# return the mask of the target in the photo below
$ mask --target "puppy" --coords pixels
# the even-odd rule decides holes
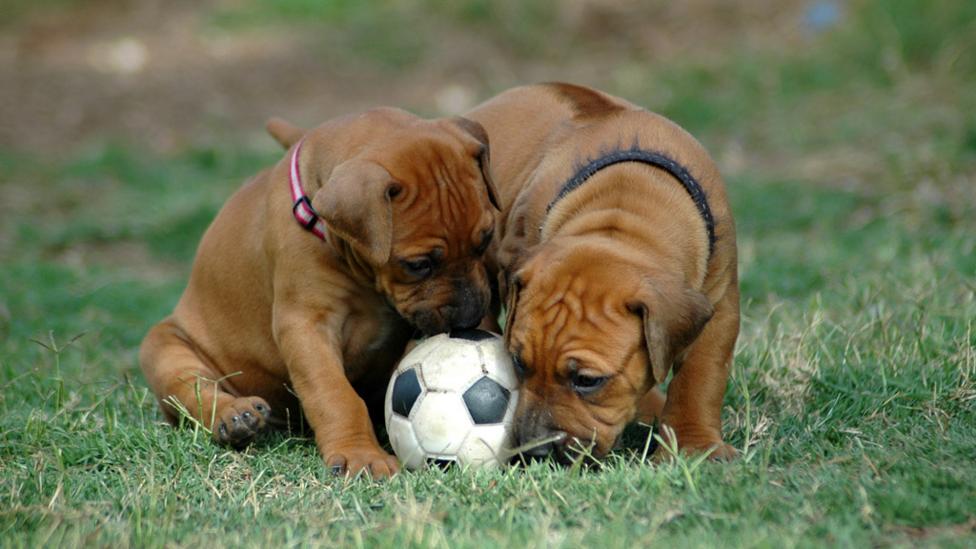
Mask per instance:
[[[670,121],[610,95],[579,86],[555,83],[512,89],[475,108],[465,116],[482,124],[493,142],[492,169],[499,186],[502,209],[495,243],[490,251],[491,270],[499,274],[499,288],[508,295],[506,340],[523,383],[514,426],[519,444],[548,440],[527,453],[571,459],[570,446],[586,446],[597,458],[608,453],[629,421],[658,417],[668,442],[688,452],[710,452],[713,458],[731,457],[735,451],[722,440],[720,411],[740,323],[735,230],[722,179],[709,156],[694,138]],[[654,388],[674,372],[665,397]]]
[[[462,118],[427,121],[397,109],[382,108],[330,121],[307,132],[278,119],[269,122],[269,132],[290,152],[274,167],[257,174],[229,199],[201,240],[187,288],[172,314],[150,330],[142,344],[139,362],[167,418],[175,423],[181,410],[211,429],[216,442],[242,447],[269,423],[296,426],[308,421],[323,459],[336,472],[384,477],[397,472],[398,462],[379,447],[364,400],[382,394],[391,372],[411,335],[418,330],[428,335],[478,325],[491,298],[483,257],[492,235],[497,197],[488,171],[488,141],[479,125]]]

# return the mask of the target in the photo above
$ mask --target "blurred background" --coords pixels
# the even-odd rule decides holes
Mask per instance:
[[[340,114],[382,104],[399,105],[425,115],[454,114],[509,86],[545,80],[573,81],[603,88],[665,113],[698,132],[720,130],[728,139],[739,139],[743,154],[761,147],[781,149],[819,133],[829,135],[850,126],[864,126],[864,135],[878,129],[850,112],[900,109],[966,113],[961,79],[972,75],[976,7],[965,1],[756,0],[737,2],[714,0],[497,0],[2,0],[0,22],[0,144],[4,149],[69,153],[94,141],[112,139],[163,153],[224,140],[253,140],[267,117],[277,113],[309,125]],[[899,129],[899,121],[888,118],[889,130]],[[722,154],[730,142],[714,144]],[[823,129],[801,127],[814,122]]]
[[[694,133],[714,155],[729,182],[739,228],[744,300],[758,304],[814,296],[828,288],[845,295],[845,278],[856,269],[887,269],[907,256],[944,251],[932,271],[975,272],[972,237],[976,162],[976,3],[971,0],[682,0],[147,0],[0,0],[0,262],[0,336],[93,331],[116,343],[132,368],[135,347],[147,327],[170,309],[185,281],[197,241],[219,207],[244,178],[281,158],[281,151],[263,131],[264,120],[277,114],[305,126],[377,105],[398,105],[424,116],[456,115],[511,85],[562,79],[598,87],[668,116]]]
[[[976,485],[972,471],[976,428],[976,0],[0,0],[0,545],[48,546],[355,545],[404,546],[533,544],[630,546],[675,540],[677,545],[973,546]],[[407,477],[394,488],[352,489],[329,479],[313,444],[276,434],[266,452],[217,452],[201,432],[167,429],[138,369],[138,345],[148,329],[171,311],[185,286],[198,240],[220,207],[246,178],[284,157],[262,126],[274,114],[308,127],[338,115],[379,105],[398,105],[426,117],[457,114],[511,85],[560,79],[595,86],[662,113],[690,130],[715,157],[726,179],[738,231],[742,326],[723,413],[725,440],[742,450],[744,459],[720,468],[612,466],[605,475],[508,475],[501,477]]]
[[[555,79],[584,83],[608,89],[697,124],[716,114],[695,108],[703,95],[713,98],[729,93],[728,86],[746,79],[758,94],[789,85],[796,94],[805,86],[842,76],[826,74],[779,75],[768,63],[832,40],[824,35],[856,15],[844,0],[727,2],[707,0],[681,2],[624,0],[209,0],[5,0],[1,67],[2,145],[26,149],[75,147],[89,140],[113,137],[157,151],[173,151],[198,143],[253,135],[270,114],[281,114],[311,124],[344,113],[383,104],[399,105],[427,115],[456,114],[499,90],[518,84]],[[899,37],[888,37],[889,59],[862,59],[875,73],[890,73],[928,53],[914,50],[938,45],[921,43],[905,50]],[[854,48],[898,31],[889,20]],[[731,54],[737,55],[735,70],[718,72],[711,68]],[[722,113],[726,119],[756,112]],[[717,110],[726,105],[709,104],[697,108]]]

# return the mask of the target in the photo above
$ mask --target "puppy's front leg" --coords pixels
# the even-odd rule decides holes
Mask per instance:
[[[723,441],[721,431],[721,410],[731,365],[735,343],[739,329],[739,296],[737,287],[732,287],[715,307],[715,313],[695,342],[690,347],[682,365],[676,372],[668,388],[667,399],[661,414],[661,422],[673,429],[679,450],[691,453],[708,452],[713,459],[728,459],[736,456],[736,451]],[[665,457],[667,452],[664,447],[659,447],[655,454],[659,459]],[[669,438],[666,431],[664,437]]]
[[[400,469],[397,460],[381,449],[376,438],[365,403],[354,390],[344,371],[339,335],[342,323],[335,313],[291,308],[275,308],[274,327],[277,344],[286,363],[293,386],[300,400],[306,417],[315,434],[316,444],[326,464],[337,473],[351,475],[366,472],[374,478],[389,477]]]

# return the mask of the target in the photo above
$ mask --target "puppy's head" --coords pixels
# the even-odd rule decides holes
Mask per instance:
[[[490,289],[482,257],[493,236],[497,196],[489,174],[488,139],[480,125],[465,119],[423,120],[402,111],[381,108],[350,120],[328,140],[315,141],[309,133],[307,161],[300,162],[310,178],[321,178],[311,203],[328,227],[329,235],[354,269],[371,274],[376,288],[401,315],[426,334],[476,326],[484,315],[490,300]]]
[[[626,424],[633,420],[640,399],[650,387],[664,380],[676,358],[697,336],[712,314],[712,307],[704,295],[663,274],[638,269],[610,245],[559,242],[558,238],[547,243],[515,273],[509,283],[506,341],[523,384],[515,417],[515,434],[519,446],[542,440],[551,441],[526,451],[529,456],[553,455],[561,461],[573,460],[572,447],[588,448],[593,457],[601,457],[612,449]]]

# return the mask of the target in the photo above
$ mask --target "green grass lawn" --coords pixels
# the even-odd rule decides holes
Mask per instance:
[[[194,148],[162,157],[125,143],[94,143],[57,162],[19,150],[0,154],[0,546],[151,545],[541,547],[564,546],[763,546],[976,545],[976,102],[976,11],[969,2],[869,2],[852,23],[803,53],[732,51],[718,61],[647,68],[646,84],[608,86],[689,126],[730,169],[728,185],[738,225],[744,324],[725,405],[725,435],[742,456],[726,465],[686,460],[656,466],[640,460],[641,434],[599,469],[561,469],[542,463],[522,469],[404,473],[385,483],[332,478],[309,440],[274,434],[243,453],[216,448],[205,432],[167,427],[137,368],[137,347],[148,327],[168,313],[183,288],[197,240],[216,210],[244,177],[280,157],[271,140],[259,151],[240,142]]]

